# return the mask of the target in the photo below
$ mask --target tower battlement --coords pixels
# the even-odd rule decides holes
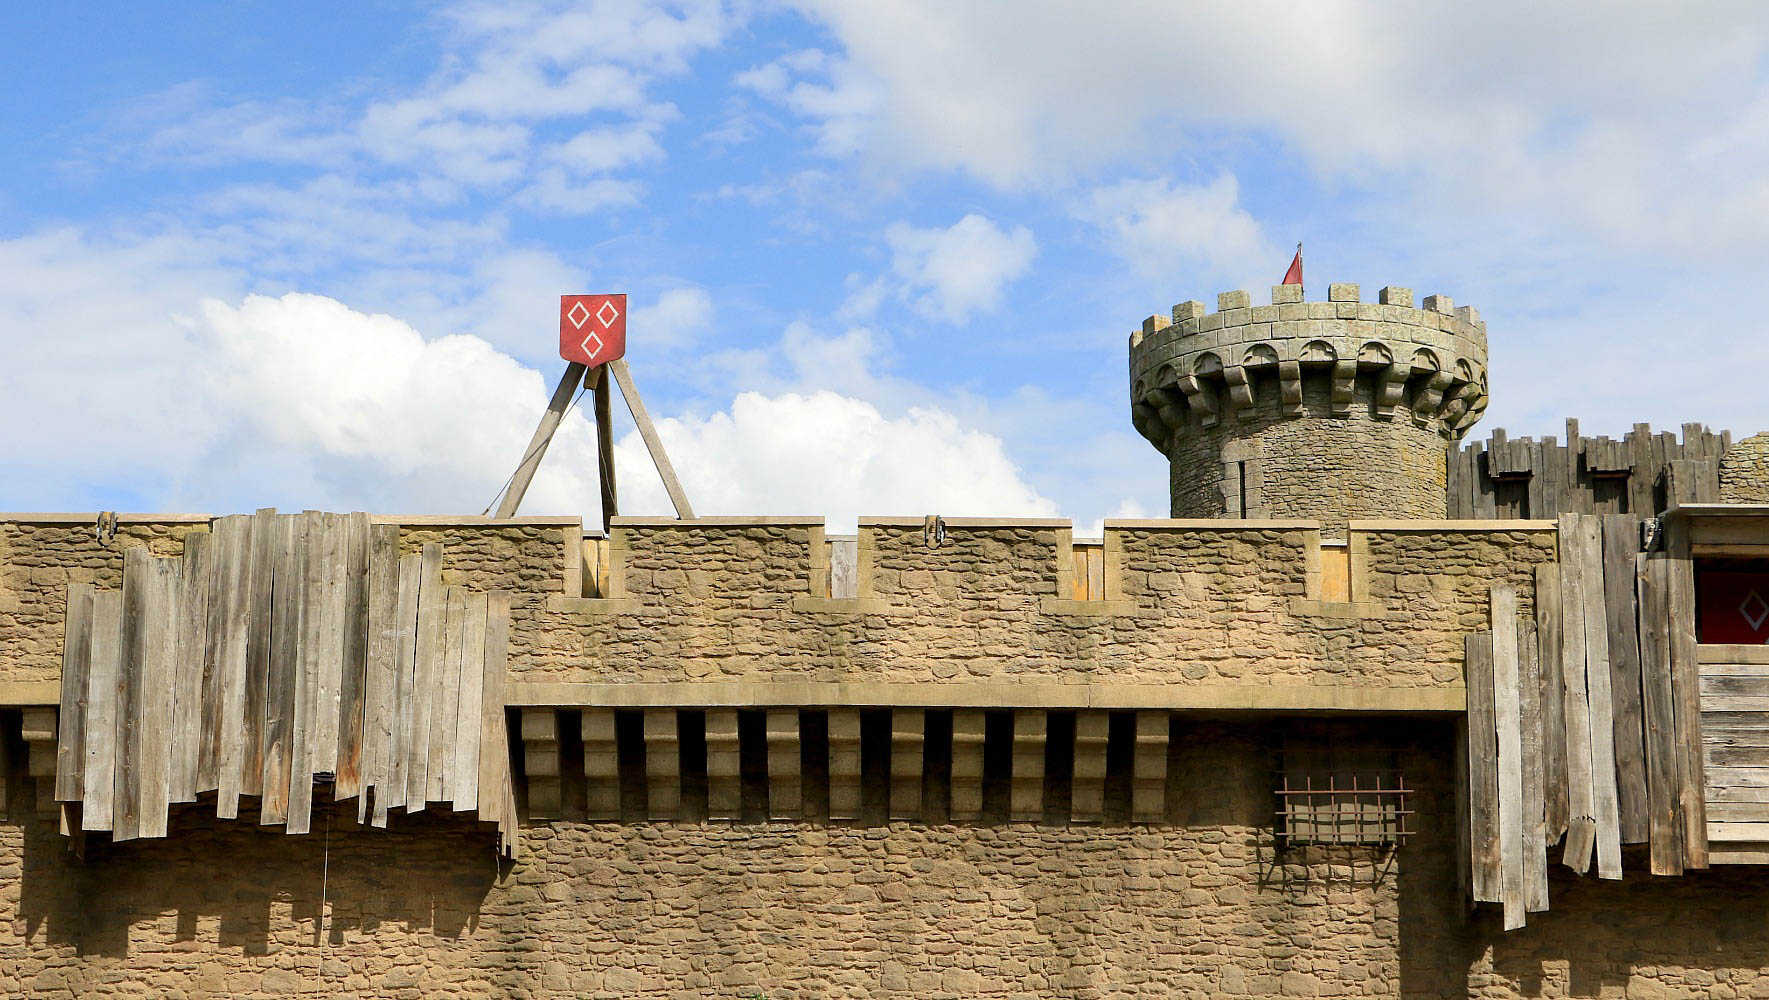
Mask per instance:
[[[1476,310],[1441,295],[1426,296],[1416,307],[1411,288],[1383,287],[1376,303],[1361,302],[1357,284],[1332,284],[1326,301],[1304,302],[1300,285],[1274,285],[1270,304],[1255,306],[1244,289],[1220,293],[1214,313],[1196,299],[1176,304],[1168,316],[1149,316],[1129,340],[1132,423],[1169,459],[1172,467],[1172,515],[1177,516],[1292,516],[1317,518],[1331,526],[1366,517],[1443,517],[1444,451],[1480,419],[1487,401],[1486,329]]]

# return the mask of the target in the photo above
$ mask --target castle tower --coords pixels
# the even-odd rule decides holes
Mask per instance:
[[[1384,287],[1376,304],[1361,303],[1356,284],[1333,284],[1327,302],[1303,302],[1301,285],[1273,286],[1271,305],[1252,306],[1246,290],[1221,293],[1215,313],[1196,300],[1174,305],[1171,320],[1151,315],[1129,341],[1132,423],[1169,461],[1172,517],[1303,518],[1319,520],[1329,534],[1342,534],[1349,519],[1446,517],[1446,452],[1481,416],[1487,401],[1486,329],[1475,310],[1433,294],[1416,309],[1410,288]]]

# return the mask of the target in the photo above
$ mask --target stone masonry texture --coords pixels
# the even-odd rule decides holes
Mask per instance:
[[[1724,503],[1769,503],[1769,431],[1746,438],[1734,444],[1722,457],[1720,465],[1720,500]]]

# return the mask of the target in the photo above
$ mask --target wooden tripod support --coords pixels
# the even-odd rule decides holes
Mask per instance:
[[[613,449],[610,377],[617,384],[680,520],[695,518],[694,514],[650,418],[624,359],[618,358],[587,372],[584,364],[569,362],[496,513],[498,518],[514,517],[547,449],[572,400],[573,392],[581,382],[594,393],[594,419],[597,426],[598,464],[604,531],[618,511]]]

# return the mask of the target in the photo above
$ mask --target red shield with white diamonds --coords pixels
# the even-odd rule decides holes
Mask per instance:
[[[1704,643],[1739,644],[1769,644],[1769,572],[1715,570],[1698,566],[1696,576],[1698,619],[1698,641]]]
[[[563,359],[594,367],[622,357],[625,351],[627,318],[627,298],[625,294],[562,295],[560,311],[560,355]]]

